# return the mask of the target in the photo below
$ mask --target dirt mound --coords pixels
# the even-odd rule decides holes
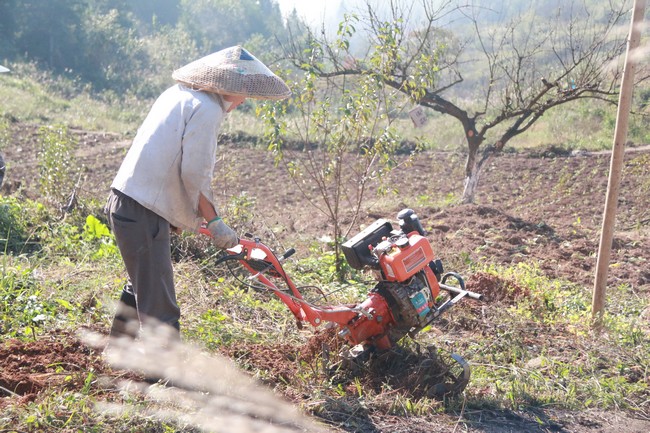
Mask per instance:
[[[512,304],[516,303],[519,298],[527,296],[527,290],[514,281],[501,278],[495,275],[484,272],[475,272],[468,280],[466,284],[466,289],[483,295],[483,302],[487,303]]]
[[[61,332],[48,335],[49,338],[26,342],[16,340],[9,340],[0,347],[0,385],[4,390],[4,394],[21,397],[21,401],[25,402],[34,399],[38,393],[45,389],[55,388],[59,389],[80,390],[97,376],[105,371],[100,355],[82,344],[76,337],[68,333]]]

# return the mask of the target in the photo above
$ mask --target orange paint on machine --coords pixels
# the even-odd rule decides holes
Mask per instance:
[[[388,281],[405,281],[419,271],[428,266],[429,262],[435,259],[434,253],[430,243],[425,237],[415,234],[408,237],[404,237],[400,238],[395,241],[387,240],[377,245],[375,252],[378,256],[381,267]]]

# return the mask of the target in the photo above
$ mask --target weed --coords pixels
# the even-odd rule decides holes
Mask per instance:
[[[47,198],[60,205],[64,204],[75,190],[81,171],[74,155],[77,145],[77,141],[69,132],[66,126],[62,125],[40,127],[39,132],[40,145],[39,158],[40,185],[41,193]]]
[[[39,219],[44,217],[46,213],[43,206],[26,200],[20,200],[14,197],[0,197],[0,248],[4,254],[16,254],[31,253],[36,251],[41,248],[36,235],[35,237],[36,223]]]
[[[342,303],[358,301],[360,297],[365,295],[369,289],[374,283],[370,277],[364,273],[350,268],[346,261],[342,261],[348,276],[345,281],[339,281],[335,263],[335,251],[324,251],[317,245],[313,245],[311,249],[311,255],[300,260],[287,264],[286,268],[289,275],[301,275],[298,284],[302,286],[301,291],[306,299],[314,302],[321,303],[325,300],[329,302],[337,302]]]
[[[230,219],[236,223],[235,229],[242,232],[250,230],[256,219],[253,210],[255,208],[256,200],[244,191],[238,195],[232,197],[229,201],[227,208],[227,213]]]
[[[46,253],[63,256],[71,260],[80,262],[90,260],[113,259],[120,256],[113,236],[108,227],[93,215],[88,215],[83,226],[79,226],[65,221],[46,225],[42,227],[39,233],[42,245]]]
[[[69,432],[78,432],[99,433],[107,431],[150,431],[173,432],[191,432],[196,430],[183,428],[169,423],[153,421],[151,417],[137,411],[126,414],[103,415],[97,412],[97,400],[95,396],[82,393],[72,393],[62,390],[54,390],[43,395],[38,400],[21,407],[9,407],[0,422],[0,428],[10,428],[6,431],[13,431],[12,426],[20,425],[28,431]],[[134,399],[126,394],[121,400],[131,400],[135,404],[141,404],[142,398]],[[88,377],[93,377],[91,372]]]
[[[36,280],[34,268],[18,262],[11,264],[5,258],[0,285],[0,314],[2,326],[0,330],[0,337],[27,337],[36,338],[38,330],[46,324],[52,321],[57,309],[55,304],[43,297]]]
[[[650,182],[647,175],[650,170],[650,154],[644,154],[634,158],[626,164],[625,169],[625,176],[630,176],[637,179],[644,179],[645,181],[638,186],[639,190],[644,194],[648,194],[650,191]]]
[[[650,338],[642,332],[638,318],[648,301],[639,304],[623,294],[630,288],[618,287],[610,296],[618,301],[606,315],[606,335],[594,337],[589,328],[589,294],[579,286],[556,280],[549,280],[533,265],[519,264],[513,267],[489,267],[484,270],[506,281],[511,281],[527,293],[510,307],[498,306],[488,307],[486,314],[494,325],[488,331],[491,337],[488,345],[480,339],[469,345],[473,370],[471,389],[491,389],[487,396],[470,396],[469,404],[472,408],[495,404],[512,409],[543,405],[559,405],[569,409],[600,408],[635,408],[633,403],[648,391],[648,385],[638,372],[648,368],[648,363],[643,353],[650,350]]]
[[[108,227],[92,215],[88,215],[86,219],[82,236],[83,241],[87,244],[93,245],[96,249],[91,257],[94,261],[95,260],[118,255],[118,250],[113,236]]]
[[[227,328],[227,323],[228,317],[216,310],[211,309],[201,315],[197,324],[194,324],[189,334],[194,338],[201,342],[209,349],[214,349],[230,342],[230,341],[236,337],[230,332],[226,332]]]
[[[425,196],[420,199],[415,203],[421,206],[430,206],[437,207],[446,208],[454,204],[458,204],[460,202],[460,198],[452,192],[450,192],[441,197],[436,196],[436,198],[433,198]]]
[[[11,133],[10,123],[8,119],[4,117],[0,117],[0,151],[2,151],[11,141],[12,134]]]

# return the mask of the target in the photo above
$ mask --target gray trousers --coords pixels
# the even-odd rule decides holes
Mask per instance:
[[[123,290],[111,331],[111,335],[132,334],[123,328],[128,320],[137,318],[141,326],[147,323],[147,318],[154,318],[179,330],[180,309],[177,304],[174,286],[170,242],[170,225],[166,220],[119,191],[112,190],[108,198],[105,210],[128,274],[128,281]]]

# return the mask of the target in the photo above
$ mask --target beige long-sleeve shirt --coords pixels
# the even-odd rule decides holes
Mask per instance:
[[[225,115],[223,102],[220,95],[193,90],[179,84],[168,89],[159,96],[140,128],[111,186],[167,220],[173,226],[196,232],[203,220],[198,209],[200,193],[213,205],[213,197],[211,187],[216,159],[217,135]]]

